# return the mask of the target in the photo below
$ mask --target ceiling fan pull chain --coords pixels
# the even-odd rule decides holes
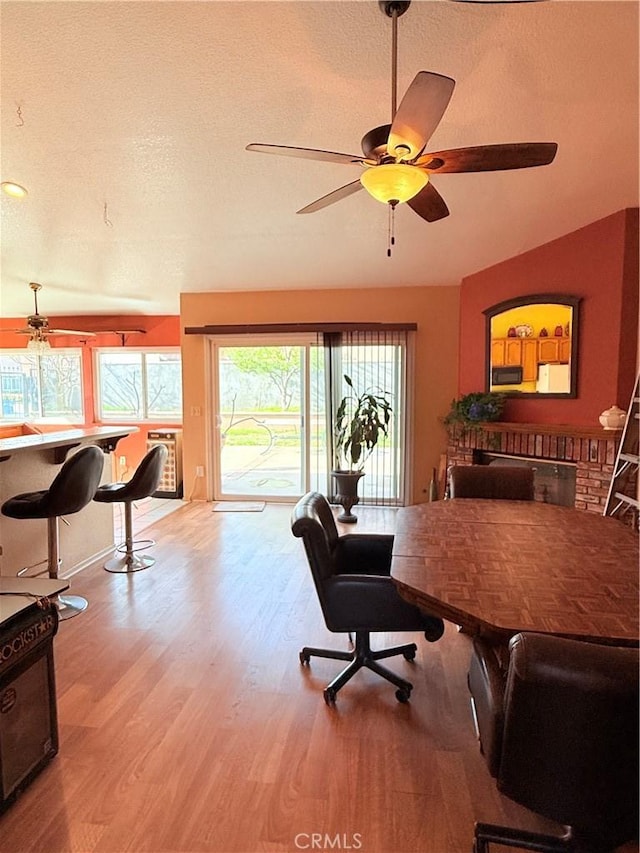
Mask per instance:
[[[395,244],[395,238],[394,234],[395,226],[395,204],[389,203],[388,208],[389,208],[388,221],[388,242],[387,257],[392,257],[392,248]]]

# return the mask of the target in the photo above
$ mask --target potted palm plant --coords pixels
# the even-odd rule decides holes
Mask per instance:
[[[345,374],[344,379],[350,390],[342,399],[335,415],[334,424],[334,439],[335,467],[332,473],[336,486],[335,498],[345,511],[337,517],[340,522],[357,523],[357,517],[351,513],[351,507],[360,501],[357,493],[359,481],[364,474],[363,468],[366,461],[376,447],[381,436],[387,436],[392,410],[387,391],[368,389],[359,395],[350,377]]]

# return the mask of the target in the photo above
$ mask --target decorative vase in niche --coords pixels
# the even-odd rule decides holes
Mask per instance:
[[[336,488],[335,500],[342,506],[344,511],[337,518],[338,521],[344,523],[356,523],[358,519],[351,512],[351,508],[355,505],[359,503],[359,497],[357,493],[359,480],[364,476],[364,472],[360,471],[338,470],[332,470],[332,476],[334,477]]]
[[[557,325],[554,332],[554,336],[558,337],[562,337],[563,335],[563,328],[561,325]]]
[[[548,332],[545,326],[540,330],[539,337],[546,337],[548,336]]]
[[[614,405],[601,413],[598,420],[605,430],[621,429],[624,425],[626,416],[626,412],[618,407],[617,405]]]

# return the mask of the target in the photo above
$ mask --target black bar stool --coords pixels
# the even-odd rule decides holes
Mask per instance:
[[[132,528],[132,502],[152,495],[158,488],[168,454],[167,448],[163,445],[155,445],[143,458],[130,481],[107,484],[99,487],[93,499],[98,502],[111,503],[124,502],[125,542],[116,547],[116,551],[123,556],[115,556],[103,566],[108,571],[118,573],[129,573],[148,568],[155,563],[155,559],[146,555],[138,556],[135,552],[147,546],[155,544],[154,540],[144,540],[134,543]]]
[[[104,465],[104,454],[99,447],[93,445],[82,447],[65,461],[48,489],[18,494],[7,500],[0,509],[3,515],[17,519],[31,519],[46,518],[48,525],[48,547],[47,570],[50,578],[57,579],[61,561],[59,551],[59,518],[78,512],[91,502],[100,482]],[[88,606],[87,600],[79,596],[71,595],[59,595],[56,600],[59,618],[68,619],[82,611]]]

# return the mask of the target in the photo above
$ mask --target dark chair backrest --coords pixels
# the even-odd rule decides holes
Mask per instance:
[[[153,494],[158,489],[168,454],[167,448],[161,444],[153,446],[146,454],[139,464],[132,477],[118,493],[118,501],[131,501],[140,500]]]
[[[317,492],[310,492],[301,498],[293,509],[291,521],[292,531],[296,537],[302,538],[314,579],[317,583],[335,574],[336,568],[334,559],[339,537],[331,506],[323,495]]]
[[[450,479],[450,498],[476,498],[518,500],[534,500],[534,470],[525,466],[500,465],[456,465],[452,466],[449,473]]]
[[[51,484],[45,499],[47,513],[53,517],[72,514],[81,510],[92,500],[99,485],[103,471],[105,457],[103,451],[97,446],[92,445],[82,447],[66,460]]]
[[[497,785],[505,795],[546,817],[572,827],[578,835],[591,841],[594,848],[610,849],[638,837],[638,649],[603,646],[546,635],[518,634],[510,642],[510,659],[504,699],[504,727]]]

